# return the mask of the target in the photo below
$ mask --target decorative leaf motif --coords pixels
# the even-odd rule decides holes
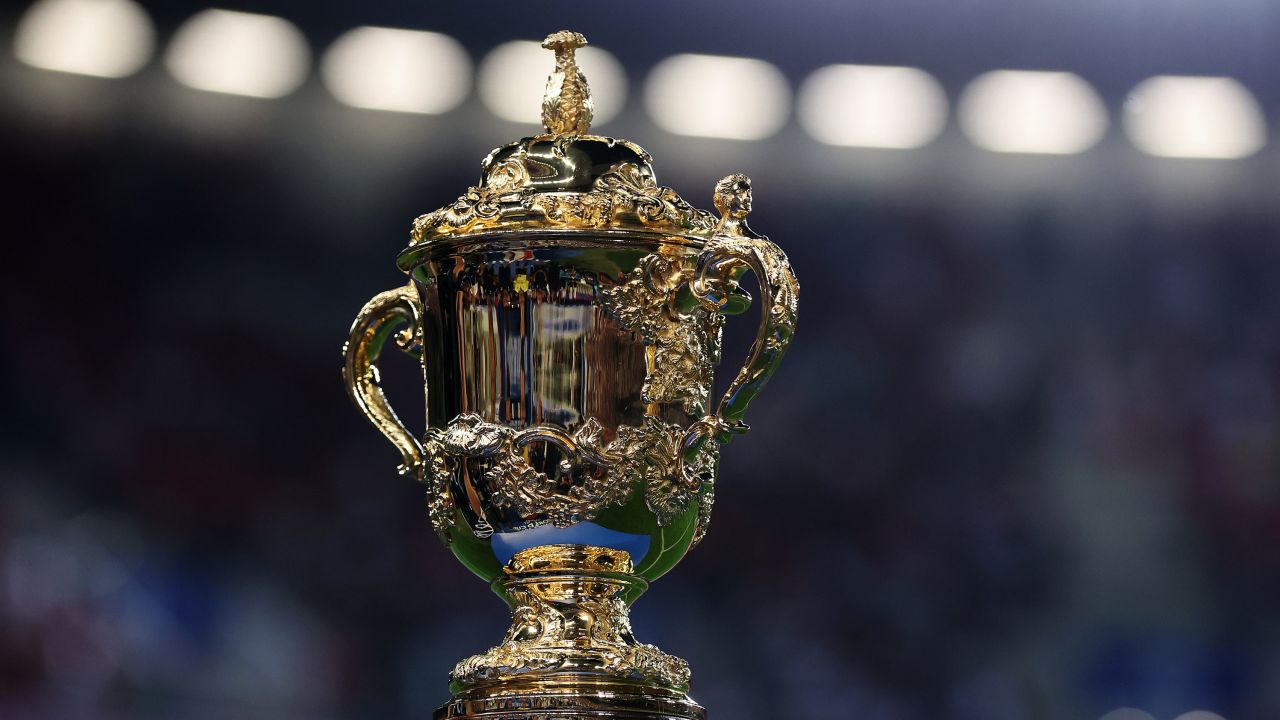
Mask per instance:
[[[437,436],[446,453],[468,456],[491,456],[498,452],[502,445],[508,441],[511,430],[503,426],[485,422],[476,414],[467,413],[458,416]]]
[[[696,416],[703,414],[710,394],[715,363],[718,359],[723,316],[699,305],[678,316],[672,310],[677,294],[693,277],[695,269],[688,257],[666,258],[656,252],[645,257],[619,283],[602,291],[602,304],[623,328],[636,333],[644,344],[652,348],[647,364],[645,381],[641,391],[642,399],[648,403],[681,402],[686,412]]]
[[[680,472],[679,458],[680,442],[684,435],[683,428],[651,417],[645,417],[640,427],[625,426],[619,427],[618,438],[609,447],[610,452],[621,457],[616,469],[627,486],[639,485],[644,489],[646,504],[655,515],[660,526],[664,526],[687,508],[696,490],[684,482]],[[708,448],[707,453],[716,451]]]
[[[598,177],[590,190],[579,192],[538,192],[531,186],[522,148],[517,155],[490,168],[482,184],[471,188],[450,205],[420,216],[414,220],[411,238],[415,244],[437,236],[477,231],[503,226],[531,225],[535,226],[558,225],[579,229],[590,229],[634,225],[675,230],[710,232],[716,224],[712,215],[687,203],[672,188],[657,186],[649,170],[633,162],[620,162]]]
[[[484,475],[492,507],[511,510],[524,519],[542,518],[560,528],[595,517],[602,509],[622,505],[636,488],[640,488],[659,525],[665,525],[689,506],[697,490],[682,480],[678,452],[684,429],[652,417],[645,417],[640,426],[619,426],[617,439],[604,446],[604,427],[591,417],[570,436],[574,450],[563,448],[569,468],[577,467],[573,483],[566,484],[535,468],[528,460],[526,444],[536,441],[527,438],[563,432],[553,426],[537,426],[518,431],[503,425],[487,422],[472,414],[462,414],[443,429],[431,430],[424,445],[431,502],[429,509],[434,528],[444,536],[452,526],[455,504],[450,485],[454,465],[464,458],[486,458],[490,463]],[[709,478],[713,474],[719,448],[712,444],[703,448],[693,470]]]
[[[556,512],[561,508],[549,501],[556,496],[554,481],[548,476],[532,467],[520,452],[505,449],[486,473],[485,477],[491,489],[490,499],[495,507],[512,509],[523,516],[546,512],[555,519],[563,513]],[[561,526],[562,522],[556,522],[556,526]]]
[[[593,416],[581,424],[578,429],[574,432],[573,437],[574,441],[581,447],[591,449],[599,449],[602,444],[604,428]]]
[[[452,531],[455,509],[454,497],[450,489],[452,471],[442,444],[432,436],[428,436],[423,445],[424,455],[422,475],[420,479],[428,485],[428,516],[434,530],[442,539],[447,540]]]

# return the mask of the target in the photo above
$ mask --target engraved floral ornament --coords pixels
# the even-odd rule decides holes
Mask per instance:
[[[684,510],[705,481],[714,475],[719,449],[709,445],[700,452],[693,475],[699,482],[691,485],[680,472],[679,451],[684,429],[653,417],[645,417],[640,426],[620,426],[615,441],[603,443],[603,430],[595,419],[588,419],[572,435],[553,425],[538,425],[518,431],[505,425],[486,422],[476,414],[460,415],[443,428],[430,430],[424,447],[431,466],[421,479],[431,487],[432,503],[430,516],[436,531],[444,537],[453,531],[453,502],[449,484],[454,464],[468,458],[485,458],[491,461],[484,475],[492,507],[512,510],[536,524],[549,523],[562,528],[594,517],[603,509],[625,503],[635,488],[639,488],[661,527]],[[566,457],[564,469],[578,469],[577,481],[567,487],[529,463],[525,448],[535,440],[556,445]],[[471,529],[480,538],[493,534],[486,522]],[[438,494],[450,496],[437,501]],[[585,464],[599,469],[581,468]]]
[[[658,186],[649,170],[638,163],[619,162],[597,177],[589,191],[572,193],[542,193],[530,183],[526,153],[518,153],[513,157],[487,166],[481,185],[471,187],[453,203],[415,219],[410,239],[415,243],[487,230],[560,227],[584,230],[617,227],[636,227],[674,232],[711,231],[716,223],[711,213],[694,208],[669,187]],[[563,152],[567,139],[553,139],[552,152]],[[548,139],[542,136],[529,139],[528,144]]]

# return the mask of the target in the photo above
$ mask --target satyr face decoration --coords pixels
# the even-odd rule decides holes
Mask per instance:
[[[752,188],[750,178],[744,174],[738,173],[727,176],[719,181],[714,188],[713,203],[715,208],[723,217],[727,217],[737,220],[745,219],[752,210]]]

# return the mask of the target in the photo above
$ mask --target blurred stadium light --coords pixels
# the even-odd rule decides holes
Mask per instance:
[[[1108,125],[1106,109],[1101,99],[1088,83],[1075,74],[1064,72],[998,70],[983,74],[971,82],[962,93],[959,105],[960,127],[975,145],[988,150],[1001,153],[1072,154],[1083,152],[1097,143],[1105,133]]]
[[[1255,153],[1265,145],[1267,133],[1266,122],[1257,101],[1247,89],[1234,79],[1223,77],[1158,76],[1142,81],[1131,93],[1124,106],[1124,127],[1134,145],[1147,154],[1175,158],[1231,159],[1246,157]]]
[[[948,118],[947,92],[929,72],[911,67],[839,64],[818,68],[801,85],[796,104],[799,123],[812,138],[827,145],[901,149],[923,148],[942,134]],[[325,85],[339,102],[359,108],[430,114],[449,112],[467,99],[473,81],[470,59],[461,44],[449,36],[420,30],[360,26],[340,36],[327,50],[320,70]],[[959,127],[976,146],[998,153],[1073,154],[1091,149],[1106,133],[1109,118],[1103,101],[1089,83],[1071,72],[996,70],[977,77],[961,93],[956,114]],[[683,53],[666,58],[653,67],[644,88],[645,107],[657,126],[673,134],[751,140],[769,139],[788,122],[792,94],[783,73],[765,60]],[[1238,159],[1255,154],[1267,144],[1266,116],[1254,96],[1235,78],[1160,75],[1144,81],[1132,90],[1123,107],[1124,128],[1133,145],[1146,154],[1174,158]],[[307,40],[296,26],[281,17],[210,8],[191,17],[175,34],[164,59],[171,74],[183,84],[201,90],[266,98],[287,96],[304,82],[311,62]],[[155,32],[147,13],[133,0],[38,0],[23,14],[14,34],[14,54],[22,63],[42,69],[112,78],[134,74],[148,62],[155,48]],[[517,40],[494,47],[479,65],[477,89],[484,105],[498,118],[519,123],[537,123],[542,89],[553,60],[535,41]],[[597,46],[579,49],[578,62],[591,82],[597,124],[614,118],[625,106],[628,93],[627,72],[615,56]]]
[[[439,33],[391,28],[363,26],[349,31],[337,39],[325,53],[320,67],[323,81],[333,95],[345,104],[361,108],[416,113],[437,114],[449,111],[465,100],[471,85],[471,65],[469,56],[460,44],[451,37]]]
[[[759,59],[690,54],[681,54],[664,59],[650,73],[645,86],[645,104],[655,123],[667,131],[682,135],[748,140],[764,139],[774,135],[786,122],[790,112],[791,93],[785,77],[774,65]]]
[[[1149,713],[1143,710],[1134,708],[1118,708],[1107,713],[1100,717],[1099,720],[1156,720],[1156,718]]]
[[[534,41],[520,40],[505,43],[495,48],[483,59],[479,71],[479,92],[484,105],[499,118],[518,123],[539,123],[541,105],[547,78],[554,68],[553,55]],[[590,85],[594,107],[594,123],[603,123],[616,116],[625,105],[628,88],[625,69],[612,54],[596,46],[588,46],[576,50],[577,62]]]
[[[39,68],[77,74],[111,78],[125,77],[138,71],[148,62],[154,49],[155,35],[150,18],[140,6],[130,0],[41,0],[30,7],[17,26],[14,48],[15,56],[24,63]]]
[[[281,97],[297,89],[306,78],[310,57],[307,41],[296,26],[280,17],[209,8],[195,15],[178,30],[166,55],[166,64],[173,76],[189,87],[207,91],[265,98]]]
[[[856,65],[831,65],[819,69],[809,76],[800,89],[797,109],[799,122],[813,138],[830,145],[902,149],[918,148],[933,141],[944,129],[948,111],[946,95],[937,80],[923,70],[907,67]]]

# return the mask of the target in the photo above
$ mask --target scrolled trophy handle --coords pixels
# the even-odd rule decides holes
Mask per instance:
[[[392,336],[402,350],[419,356],[421,352],[421,318],[417,290],[411,284],[375,295],[360,311],[352,325],[344,350],[343,376],[349,396],[365,416],[401,453],[403,462],[399,469],[401,474],[411,476],[420,481],[424,480],[423,445],[404,425],[391,407],[381,387],[377,361],[385,342]]]
[[[799,285],[785,253],[775,244],[751,231],[745,221],[751,209],[752,195],[750,179],[741,173],[723,178],[715,187],[714,203],[721,216],[714,235],[699,258],[696,273],[690,284],[691,293],[705,307],[718,312],[728,303],[742,273],[748,268],[756,275],[763,296],[757,335],[745,364],[727,388],[714,413],[695,421],[688,429],[681,444],[681,471],[685,481],[696,488],[700,482],[687,472],[707,441],[713,438],[722,444],[748,428],[742,420],[748,406],[774,372],[791,341],[796,322]]]

